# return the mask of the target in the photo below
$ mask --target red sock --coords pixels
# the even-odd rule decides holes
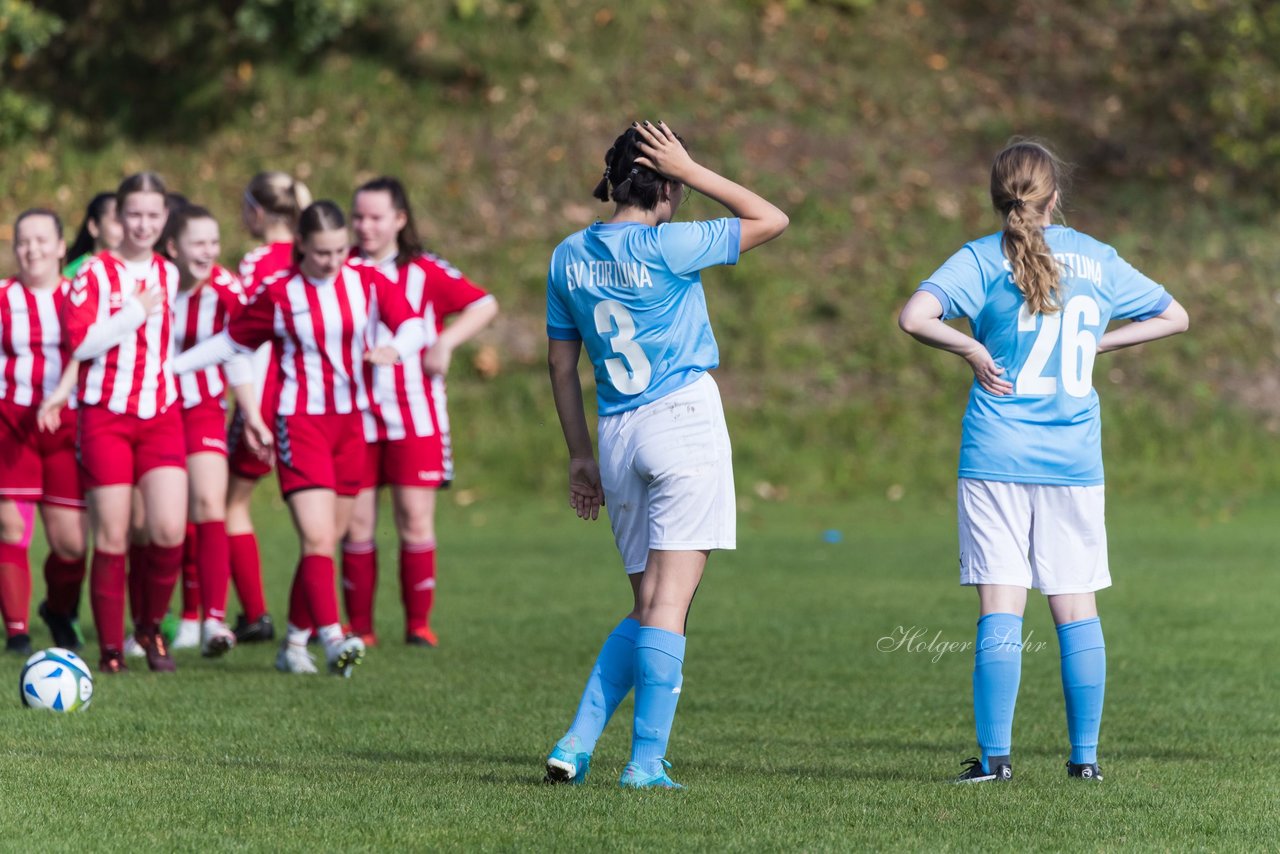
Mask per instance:
[[[106,553],[96,549],[92,559],[90,578],[90,599],[101,651],[121,651],[124,643],[126,570],[126,560],[124,555]],[[135,565],[130,572],[138,572]]]
[[[197,525],[199,583],[205,619],[225,621],[230,573],[229,545],[224,521],[210,521]]]
[[[434,600],[436,581],[436,544],[433,540],[420,544],[402,544],[400,555],[401,592],[406,615],[406,626],[408,630],[427,627]]]
[[[290,598],[287,619],[289,626],[298,629],[311,630],[315,628],[307,602],[305,585],[302,575],[302,568],[300,564],[295,574],[290,591]]]
[[[358,635],[373,633],[373,612],[377,578],[377,558],[376,545],[372,541],[356,543],[344,541],[342,558],[343,594],[350,630]]]
[[[151,544],[148,548],[148,574],[145,597],[145,617],[149,627],[158,627],[168,612],[174,590],[182,574],[182,546],[163,547]]]
[[[128,598],[129,610],[135,629],[145,621],[147,581],[149,574],[149,551],[145,545],[131,543],[128,554]]]
[[[319,628],[340,623],[340,619],[336,586],[336,574],[333,559],[326,555],[303,555],[299,564],[297,574],[302,584],[309,613],[314,627]]]
[[[0,612],[3,616],[8,637],[29,633],[29,606],[31,591],[31,578],[26,546],[0,542]]]
[[[47,589],[46,602],[51,613],[74,617],[78,612],[81,587],[85,576],[86,565],[84,559],[72,560],[60,558],[55,552],[50,552],[44,565],[44,573]]]
[[[229,535],[228,540],[230,559],[230,571],[247,621],[252,622],[258,619],[266,613],[266,606],[262,578],[259,548],[256,536],[253,532],[243,534]]]
[[[186,620],[199,620],[201,608],[201,578],[198,567],[200,555],[197,539],[197,525],[188,522],[183,546],[182,569],[182,604],[181,619]]]

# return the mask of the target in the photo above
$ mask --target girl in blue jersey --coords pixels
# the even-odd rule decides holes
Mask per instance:
[[[680,788],[667,776],[664,756],[680,690],[687,613],[711,549],[733,549],[735,544],[735,501],[729,440],[717,387],[708,371],[718,366],[718,349],[709,323],[699,270],[737,262],[739,255],[780,235],[789,222],[780,210],[756,194],[694,162],[679,139],[664,123],[642,122],[620,135],[605,156],[605,172],[594,196],[616,204],[612,217],[568,237],[553,252],[547,283],[548,360],[555,401],[569,453],[569,503],[580,518],[594,520],[604,504],[633,592],[633,608],[604,642],[569,730],[547,758],[547,782],[582,783],[588,771],[591,753],[612,713],[634,685],[636,691],[632,754],[619,783],[626,788]],[[577,364],[584,344],[597,378],[599,465],[596,461],[585,418]],[[708,221],[671,223],[687,186],[726,206],[732,217]]]
[[[1112,247],[1050,220],[1060,201],[1060,163],[1043,144],[1019,140],[997,154],[991,173],[991,201],[1004,220],[1004,230],[966,244],[922,284],[900,313],[899,326],[923,343],[964,357],[976,376],[963,422],[958,491],[961,584],[977,586],[980,605],[973,680],[975,721],[981,758],[971,759],[957,782],[1011,780],[1011,731],[1022,656],[1022,619],[1029,587],[1045,593],[1057,630],[1071,754],[1067,764],[1068,776],[1101,780],[1096,755],[1105,681],[1105,650],[1094,594],[1111,584],[1107,558],[1098,397],[1091,384],[1095,355],[1186,331],[1188,315],[1164,289],[1124,261]],[[972,337],[943,322],[960,316],[969,319]],[[1134,321],[1108,332],[1113,318]]]

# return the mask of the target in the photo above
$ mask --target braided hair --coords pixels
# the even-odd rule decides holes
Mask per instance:
[[[644,154],[640,147],[641,138],[637,129],[631,126],[616,139],[604,158],[605,167],[603,175],[592,195],[602,202],[613,201],[620,205],[633,206],[648,210],[654,209],[663,198],[662,189],[669,180],[647,166],[639,165],[634,162]],[[684,139],[677,134],[677,139],[684,145]]]

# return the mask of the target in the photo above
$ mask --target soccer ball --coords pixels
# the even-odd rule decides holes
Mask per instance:
[[[83,710],[89,706],[93,692],[92,675],[85,661],[73,652],[57,647],[41,651],[33,655],[26,661],[20,677],[20,694],[24,706],[60,712],[71,712]]]

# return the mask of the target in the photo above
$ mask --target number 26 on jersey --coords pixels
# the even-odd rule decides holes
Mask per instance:
[[[1071,298],[1062,310],[1053,314],[1032,315],[1024,302],[1018,315],[1018,332],[1036,335],[1030,352],[1015,381],[1015,393],[1019,395],[1044,396],[1057,394],[1060,382],[1063,389],[1073,397],[1086,397],[1092,388],[1092,370],[1096,356],[1097,338],[1086,326],[1096,327],[1102,322],[1099,306],[1092,296],[1078,295]],[[1059,354],[1057,375],[1045,372],[1055,349]]]

